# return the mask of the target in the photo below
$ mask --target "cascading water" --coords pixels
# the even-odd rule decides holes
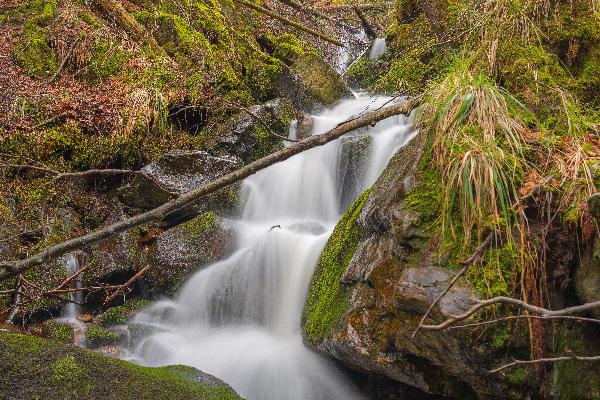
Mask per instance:
[[[382,55],[387,52],[388,48],[387,49],[387,44],[385,38],[377,38],[373,41],[369,55],[369,59],[372,60],[376,59]]]
[[[64,304],[61,311],[61,317],[57,320],[61,322],[65,322],[71,325],[74,329],[75,343],[83,347],[85,330],[84,324],[80,321],[78,319],[81,313],[81,304],[83,299],[82,292],[78,291],[74,291],[70,293],[70,300],[72,301]],[[81,265],[79,257],[77,253],[69,253],[62,258],[69,278],[76,274],[81,269]],[[71,283],[70,287],[73,289],[80,289],[82,286],[82,278],[79,274]]]
[[[359,180],[353,182],[354,190],[343,190],[346,164],[343,159],[348,141],[338,140],[322,147],[309,150],[284,162],[268,168],[245,180],[243,187],[244,208],[241,218],[231,222],[238,233],[238,249],[227,259],[206,267],[191,278],[174,300],[160,301],[136,316],[133,322],[151,331],[132,351],[132,360],[147,365],[187,364],[221,378],[249,400],[311,400],[356,399],[360,397],[337,369],[328,361],[303,346],[301,337],[300,320],[306,295],[315,264],[329,236],[344,210],[340,209],[343,193],[358,193],[372,184],[395,152],[415,135],[408,120],[401,115],[379,122],[376,126],[357,133],[367,144],[363,151],[368,151]],[[314,117],[313,134],[319,134],[362,112],[375,109],[391,102],[390,98],[358,95]]]

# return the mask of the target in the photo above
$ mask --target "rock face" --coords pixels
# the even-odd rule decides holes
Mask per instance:
[[[433,300],[447,285],[454,273],[420,250],[425,242],[425,236],[416,226],[417,215],[404,208],[404,196],[414,181],[421,150],[421,142],[419,136],[397,153],[371,191],[362,195],[341,220],[326,247],[313,277],[303,321],[304,336],[315,349],[339,360],[351,368],[366,373],[385,377],[417,388],[427,393],[466,399],[478,397],[503,398],[510,396],[507,386],[499,380],[489,379],[482,357],[459,336],[445,332],[421,332],[414,340],[410,337],[418,321]],[[446,296],[434,313],[434,318],[438,320],[464,311],[478,298],[471,289],[457,285]]]
[[[3,399],[32,399],[36,398],[55,399],[71,399],[75,398],[117,400],[133,399],[206,400],[231,400],[242,399],[227,384],[212,376],[190,367],[182,366],[172,366],[157,368],[142,367],[123,361],[110,358],[85,350],[58,342],[29,336],[12,334],[0,334],[0,363],[2,370],[0,377],[0,391]]]
[[[145,209],[151,209],[159,206],[181,194],[208,183],[221,176],[233,171],[241,165],[241,161],[237,157],[227,156],[215,157],[204,151],[177,151],[164,155],[155,162],[145,166],[139,171],[143,174],[136,175],[131,182],[119,189],[119,196],[123,203],[132,208]],[[235,202],[232,190],[222,190],[210,196],[197,204],[177,213],[176,217],[182,218],[188,215],[192,215],[204,209],[209,204],[215,208],[224,209],[231,208]]]
[[[584,252],[574,277],[577,295],[583,303],[596,301],[600,300],[600,239],[597,238],[592,248],[588,251]],[[595,310],[591,312],[595,318],[600,318],[600,310]]]
[[[274,82],[274,90],[278,96],[284,97],[290,101],[298,110],[305,112],[313,112],[319,108],[332,106],[336,101],[345,96],[352,96],[351,92],[342,78],[331,66],[319,57],[314,56],[312,57],[299,57],[288,67],[284,69],[282,73]]]
[[[284,98],[278,98],[264,104],[252,106],[221,126],[218,131],[210,140],[208,146],[213,154],[234,154],[245,163],[247,163],[264,156],[282,147],[282,139],[272,134],[273,133],[283,137],[287,137],[291,120],[298,118],[298,113],[290,101]]]

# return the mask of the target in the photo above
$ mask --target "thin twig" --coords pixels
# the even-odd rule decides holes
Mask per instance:
[[[129,289],[129,286],[139,279],[149,268],[150,266],[148,265],[142,269],[131,278],[124,284],[120,286],[120,288],[114,291],[104,302],[102,306],[102,308],[106,306],[108,304],[116,297],[121,294],[125,294],[124,293],[125,290]]]

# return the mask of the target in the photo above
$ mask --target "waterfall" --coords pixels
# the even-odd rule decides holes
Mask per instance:
[[[369,59],[372,60],[376,59],[386,52],[388,50],[385,38],[376,38],[373,42],[369,55]]]
[[[83,348],[85,340],[85,325],[78,318],[81,314],[81,307],[80,305],[83,301],[83,295],[81,291],[74,291],[70,293],[70,300],[72,301],[64,304],[61,310],[61,317],[56,320],[60,322],[65,322],[69,324],[73,327],[75,339],[75,343]],[[69,278],[76,274],[81,269],[80,256],[76,253],[67,253],[62,259],[65,265],[68,279]],[[80,289],[82,286],[82,275],[77,275],[70,284],[70,289]]]
[[[136,316],[133,322],[148,333],[131,351],[130,360],[146,365],[184,364],[196,367],[229,383],[241,396],[250,400],[344,400],[361,398],[353,387],[332,363],[305,347],[302,342],[300,320],[313,269],[328,238],[348,203],[342,197],[355,196],[372,184],[395,152],[415,135],[408,117],[395,116],[327,145],[306,151],[286,161],[270,167],[246,179],[242,184],[243,212],[239,219],[230,221],[238,235],[237,249],[229,258],[203,268],[188,281],[174,300],[159,301]],[[359,96],[343,101],[336,107],[316,115],[312,134],[319,134],[360,113],[378,108],[395,100],[384,97]],[[353,151],[363,152],[362,162],[358,165],[347,162],[348,146],[359,143]],[[352,180],[346,178],[349,167],[359,171]],[[290,136],[296,135],[292,126]]]

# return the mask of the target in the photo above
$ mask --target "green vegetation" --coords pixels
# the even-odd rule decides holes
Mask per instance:
[[[118,306],[112,307],[97,316],[97,323],[101,326],[105,327],[123,324],[125,324],[130,316],[141,309],[150,304],[150,301],[141,299],[134,299],[126,301],[124,304]]]
[[[206,400],[229,400],[240,399],[226,384],[200,380],[197,371],[191,367],[173,366],[158,368],[141,367],[127,362],[102,356],[98,354],[71,346],[30,336],[11,334],[0,334],[0,363],[3,367],[0,379],[3,395],[16,398],[39,399],[78,398],[112,400],[165,399]]]
[[[340,322],[347,308],[347,298],[348,292],[341,282],[341,277],[346,270],[355,251],[360,238],[360,230],[357,221],[371,190],[366,190],[354,203],[341,218],[330,238],[315,269],[307,299],[303,319],[303,333],[309,340],[314,342],[326,337],[335,325]]]
[[[74,338],[74,330],[69,324],[56,322],[52,320],[44,321],[43,327],[43,331],[45,335],[49,338],[59,341],[67,343],[72,343]]]
[[[113,331],[94,325],[89,325],[86,332],[86,346],[89,348],[97,348],[103,346],[116,344],[121,340],[121,336]]]

